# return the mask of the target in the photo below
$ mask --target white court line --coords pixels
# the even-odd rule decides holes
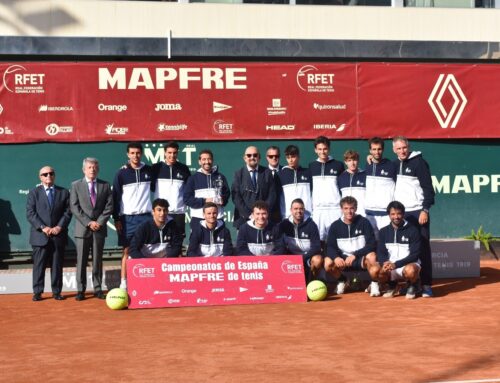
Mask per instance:
[[[428,383],[496,383],[500,382],[500,378],[495,378],[497,379],[490,379],[474,380],[470,380],[452,381],[442,381],[436,382],[438,381]]]

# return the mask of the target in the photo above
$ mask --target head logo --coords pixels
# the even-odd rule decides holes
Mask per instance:
[[[216,120],[213,124],[213,131],[217,134],[233,134],[234,132],[234,124],[225,122],[226,121],[220,120]]]
[[[292,274],[301,273],[303,272],[303,265],[298,263],[293,263],[289,260],[282,261],[281,268],[284,273],[288,273]]]
[[[150,278],[155,277],[155,268],[153,267],[146,267],[142,264],[135,264],[132,270],[133,275],[138,278]]]
[[[37,73],[26,73],[27,69],[23,66],[17,64],[9,66],[4,72],[3,77],[3,85],[10,93],[44,93],[44,80],[45,74]]]
[[[323,73],[319,72],[318,68],[312,65],[305,65],[300,68],[297,73],[296,80],[298,87],[302,90],[306,92],[334,92],[333,81],[335,74],[331,73]]]
[[[467,103],[467,99],[457,82],[454,75],[448,74],[443,83],[444,74],[440,74],[432,91],[429,97],[428,102],[433,112],[442,128],[449,128],[447,127],[455,128],[460,118]],[[453,99],[453,105],[449,111],[446,110],[442,103],[443,95],[447,90]]]

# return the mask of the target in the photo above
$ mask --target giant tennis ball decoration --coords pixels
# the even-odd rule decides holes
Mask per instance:
[[[109,308],[113,310],[120,310],[126,308],[128,305],[128,295],[126,290],[124,289],[119,288],[115,288],[108,292],[108,293],[106,297],[106,303]]]
[[[327,287],[324,282],[317,280],[315,280],[310,282],[307,286],[307,295],[311,301],[320,301],[325,299],[327,295]]]

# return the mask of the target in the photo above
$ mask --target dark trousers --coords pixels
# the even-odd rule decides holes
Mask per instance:
[[[421,272],[420,277],[422,285],[432,285],[432,256],[430,242],[430,220],[424,225],[419,225],[418,219],[421,211],[414,211],[412,212],[406,212],[405,219],[419,229],[421,236],[421,251],[420,256],[421,268]]]
[[[168,214],[172,217],[176,227],[179,232],[181,233],[183,239],[184,237],[185,239],[185,214]]]
[[[43,293],[45,282],[45,275],[46,267],[50,265],[51,271],[51,286],[53,294],[60,294],[62,290],[63,260],[64,262],[64,246],[56,246],[52,240],[51,240],[44,246],[33,246],[33,252],[32,256],[33,260],[33,292],[36,294]]]
[[[105,237],[93,234],[91,237],[84,238],[76,237],[75,240],[77,252],[77,271],[76,276],[78,292],[85,292],[87,283],[87,277],[86,270],[91,248],[92,250],[92,279],[94,292],[102,291],[102,279],[103,275],[102,260]]]

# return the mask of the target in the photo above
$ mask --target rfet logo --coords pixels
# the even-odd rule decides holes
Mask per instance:
[[[442,128],[449,128],[447,127],[455,128],[460,118],[467,103],[467,99],[453,74],[448,74],[445,79],[445,74],[440,74],[429,97],[428,102],[433,112]],[[446,92],[449,92],[446,94],[453,98],[453,105],[447,110],[442,103],[442,99]]]
[[[303,273],[303,265],[299,263],[294,263],[289,260],[282,261],[281,268],[284,273],[296,274],[294,273]]]
[[[132,271],[134,276],[138,278],[154,278],[155,276],[155,268],[153,267],[147,267],[142,264],[135,264]]]
[[[16,93],[44,93],[44,86],[45,74],[41,73],[29,73],[25,67],[21,65],[16,64],[10,66],[4,71],[3,78],[3,85],[9,92]]]
[[[225,122],[226,121],[220,120],[216,120],[213,124],[213,131],[217,134],[233,134],[234,132],[234,124]]]
[[[296,77],[296,81],[299,88],[304,91],[309,92],[334,92],[333,83],[335,74],[331,73],[323,73],[318,70],[318,68],[312,65],[305,65],[300,68],[297,73]]]

